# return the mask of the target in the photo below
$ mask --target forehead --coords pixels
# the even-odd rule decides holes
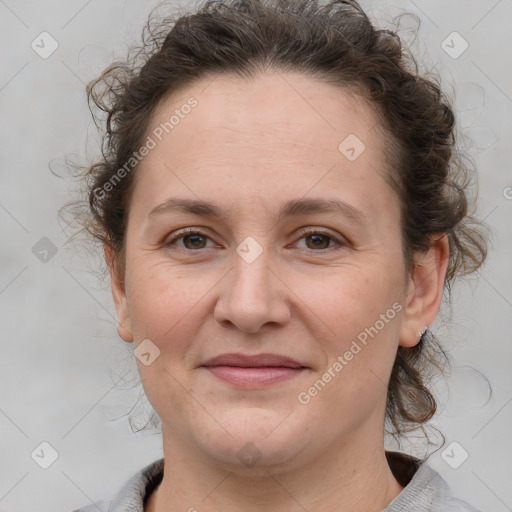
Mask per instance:
[[[338,143],[351,133],[362,139],[370,135],[374,138],[380,129],[374,111],[365,100],[352,89],[337,87],[313,77],[297,73],[274,72],[270,73],[261,73],[252,78],[244,78],[231,74],[225,75],[207,76],[193,83],[183,91],[165,97],[156,108],[150,126],[154,129],[166,124],[174,113],[181,114],[169,132],[161,135],[170,135],[171,130],[176,143],[181,142],[186,137],[189,143],[209,143],[203,136],[208,132],[208,139],[215,141],[244,141],[248,147],[252,140],[291,141],[314,144],[317,149],[337,150]],[[196,104],[192,109],[186,105],[193,99]],[[194,127],[190,129],[190,122],[186,122],[187,118],[193,118]],[[202,130],[196,131],[199,123]]]
[[[303,196],[313,189],[315,194],[343,190],[345,199],[358,203],[367,199],[372,190],[378,194],[393,194],[386,181],[383,147],[385,140],[373,109],[359,96],[353,92],[298,73],[263,73],[250,79],[229,75],[203,77],[178,93],[164,98],[155,110],[146,135],[154,140],[155,146],[143,160],[138,168],[136,181],[144,181],[145,187],[135,187],[138,195],[153,205],[178,190],[190,197],[206,195],[228,197],[236,189],[236,199],[245,196],[275,199],[276,195],[283,199]]]

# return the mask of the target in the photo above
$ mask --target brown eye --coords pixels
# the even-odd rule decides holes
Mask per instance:
[[[335,236],[329,232],[327,232],[316,230],[308,230],[301,233],[301,237],[297,240],[296,244],[301,240],[305,240],[305,246],[299,247],[302,249],[309,249],[318,252],[331,249],[335,249],[334,245],[338,245],[338,249],[349,245],[342,237]]]
[[[187,229],[187,230],[179,232],[167,242],[164,244],[167,246],[175,246],[180,249],[192,251],[207,248],[206,245],[209,238],[208,236],[199,231],[191,229]],[[178,245],[176,242],[183,239],[183,245]]]
[[[313,234],[305,237],[305,238],[310,240],[312,245],[308,248],[317,249],[325,249],[329,247],[329,243],[333,239],[327,235],[321,234]]]
[[[192,249],[204,248],[204,245],[206,237],[200,234],[189,234],[182,237],[183,238],[184,244],[187,248]],[[190,246],[187,245],[187,241],[189,241],[190,245]]]

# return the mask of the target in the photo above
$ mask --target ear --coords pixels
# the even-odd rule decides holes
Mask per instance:
[[[436,318],[440,308],[444,287],[444,283],[449,261],[449,246],[448,235],[443,235],[433,237],[430,249],[417,258],[409,283],[403,323],[400,332],[399,345],[405,347],[414,347],[419,341],[420,335],[424,328],[432,324]]]
[[[127,301],[123,273],[119,267],[117,259],[112,248],[105,245],[104,247],[105,257],[110,273],[111,283],[111,287],[118,318],[118,323],[117,330],[119,335],[125,342],[133,342],[133,336],[130,318],[127,305]]]

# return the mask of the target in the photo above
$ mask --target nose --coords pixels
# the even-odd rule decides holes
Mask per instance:
[[[225,327],[235,327],[240,330],[249,333],[256,333],[267,324],[285,325],[290,319],[290,309],[288,297],[289,290],[279,275],[275,263],[273,268],[268,254],[268,250],[264,250],[253,262],[246,262],[238,253],[234,253],[234,268],[222,282],[222,288],[215,308],[214,315],[215,320]]]

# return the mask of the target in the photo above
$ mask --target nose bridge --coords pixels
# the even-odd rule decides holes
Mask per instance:
[[[252,237],[246,237],[236,248],[236,255],[233,262],[234,266],[234,284],[241,284],[243,288],[249,287],[254,288],[253,292],[268,291],[270,267],[272,262],[270,252],[268,248],[264,248],[262,244]]]
[[[233,260],[234,270],[231,285],[231,291],[235,300],[240,300],[250,309],[260,312],[270,306],[266,303],[271,300],[272,290],[275,288],[271,282],[270,274],[271,258],[270,252],[268,248],[264,248],[261,236],[259,243],[253,236],[248,236],[236,247],[234,261]]]
[[[235,324],[241,330],[254,332],[267,322],[278,323],[285,322],[289,315],[288,308],[284,299],[282,287],[273,270],[272,252],[263,247],[263,240],[257,241],[254,237],[248,236],[236,247],[233,262],[233,269],[216,307],[216,317],[219,322]]]

